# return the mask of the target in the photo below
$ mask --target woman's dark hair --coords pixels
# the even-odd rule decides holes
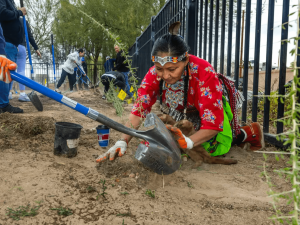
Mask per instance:
[[[157,56],[159,52],[165,53],[169,53],[169,55],[174,57],[178,57],[182,55],[189,50],[189,47],[185,41],[180,36],[176,35],[166,34],[156,40],[152,49],[151,55],[153,56]],[[181,61],[185,61],[187,59],[185,58]]]
[[[176,35],[166,34],[161,37],[155,41],[152,51],[152,56],[157,56],[159,52],[165,53],[169,53],[170,56],[174,57],[178,57],[182,55],[189,50],[189,46],[186,43],[182,38],[181,36]],[[186,109],[187,105],[188,88],[189,80],[189,71],[188,67],[189,65],[188,63],[185,69],[186,75],[184,78],[184,109]],[[164,81],[162,79],[160,82],[160,104],[162,104],[162,97],[163,85]],[[182,61],[186,61],[186,57],[182,60]]]
[[[85,49],[81,48],[79,50],[78,48],[78,53],[81,53],[85,51],[83,50]]]

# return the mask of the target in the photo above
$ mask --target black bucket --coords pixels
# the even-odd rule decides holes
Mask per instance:
[[[55,134],[54,151],[54,155],[64,156],[69,158],[74,157],[77,155],[77,147],[79,142],[79,138],[82,127],[81,125],[72,123],[64,122],[59,122],[55,123]]]

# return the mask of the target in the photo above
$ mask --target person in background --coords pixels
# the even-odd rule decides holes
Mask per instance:
[[[15,63],[17,61],[18,49],[18,45],[22,43],[23,39],[22,26],[19,20],[19,16],[24,16],[27,14],[25,6],[17,10],[13,0],[0,0],[0,21],[3,31],[3,35],[5,39],[5,47],[6,57]],[[17,107],[14,107],[9,104],[9,95],[11,84],[0,81],[0,113],[8,112],[11,113],[23,113],[23,110]]]
[[[106,100],[106,95],[105,95],[108,91],[110,87],[110,83],[113,82],[114,87],[117,87],[124,90],[126,86],[125,81],[124,75],[122,73],[115,71],[105,72],[101,77],[101,81],[104,86],[104,93],[105,93],[102,97],[102,99]]]
[[[69,80],[70,86],[70,92],[73,92],[73,85],[75,84],[76,80],[76,78],[74,72],[74,68],[78,66],[77,65],[83,70],[82,66],[81,65],[81,56],[82,58],[85,54],[85,52],[82,48],[77,51],[68,55],[66,61],[62,67],[62,71],[60,80],[58,82],[57,86],[55,90],[56,92],[61,93],[61,91],[59,91],[60,86],[62,85],[67,75]]]
[[[18,47],[17,63],[17,72],[22,75],[25,76],[26,56],[27,56],[26,51],[26,40],[24,27],[23,22],[23,18],[21,17],[20,16],[19,20],[22,26],[23,37],[23,41]],[[28,22],[26,20],[26,23],[28,34],[29,41],[31,45],[34,49],[39,57],[41,57],[41,54],[33,36]],[[29,102],[30,100],[25,92],[25,87],[24,85],[19,83],[19,87],[20,93],[18,100],[21,102]],[[10,92],[9,95],[9,99],[12,99],[12,92]]]
[[[124,56],[122,56],[122,52],[124,51],[120,51],[120,49],[118,45],[117,44],[114,48],[117,54],[116,59],[116,65],[113,70],[116,71],[120,72],[124,75],[125,81],[126,86],[125,91],[129,97],[132,97],[133,95],[134,94],[130,92],[130,86],[128,77],[130,72],[128,67],[128,63],[124,63],[125,59],[126,60]]]
[[[85,58],[83,57],[81,58],[83,70],[85,72],[86,76],[82,76],[81,79],[78,80],[78,82],[79,90],[83,90],[82,83],[84,83],[84,89],[86,90],[88,89],[87,80],[87,63],[85,62]],[[78,69],[77,72],[78,70],[77,74],[79,78],[81,75],[81,73]]]
[[[114,61],[115,63],[116,59],[110,59],[110,56],[107,56],[106,59],[106,61],[104,65],[105,71],[106,72],[113,71],[114,65]]]

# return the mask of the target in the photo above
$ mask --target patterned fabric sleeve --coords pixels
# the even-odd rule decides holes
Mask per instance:
[[[209,129],[223,131],[223,123],[224,117],[222,97],[222,86],[219,81],[214,70],[210,65],[201,71],[204,75],[198,80],[199,84],[198,93],[198,102],[196,105],[200,114],[201,120],[201,125],[200,129]]]
[[[137,116],[145,118],[147,114],[151,112],[152,105],[156,102],[159,89],[159,81],[157,81],[157,76],[155,71],[155,67],[152,67],[148,72],[142,81],[140,88],[139,88],[137,93],[138,95],[134,105],[132,109],[131,113]]]

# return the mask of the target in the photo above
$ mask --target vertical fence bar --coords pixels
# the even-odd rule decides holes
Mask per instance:
[[[227,57],[227,70],[226,74],[227,76],[231,76],[231,66],[232,48],[232,33],[233,15],[233,0],[230,0],[229,5],[229,15],[228,32],[228,40]]]
[[[204,21],[204,42],[203,53],[203,57],[206,61],[207,58],[206,51],[207,53],[206,49],[207,51],[207,24],[208,8],[208,0],[205,0],[205,13],[204,18],[205,16]]]
[[[203,32],[202,34],[203,26],[203,0],[200,0],[200,14],[199,23],[200,25],[199,30],[200,28],[199,35],[199,56],[201,59],[202,55],[202,43],[203,37],[202,39]]]
[[[225,28],[226,12],[226,0],[222,0],[222,18],[221,35],[221,48],[220,52],[221,50],[220,59],[220,73],[223,74],[224,72],[224,56],[225,40]]]
[[[252,109],[252,121],[257,122],[257,111],[258,101],[258,97],[254,97],[258,95],[259,77],[259,68],[260,54],[260,50],[261,30],[261,24],[262,4],[262,0],[257,0],[256,11],[256,20],[255,39],[255,43],[254,62],[253,81],[253,90]]]
[[[215,32],[214,49],[214,67],[215,71],[218,71],[217,65],[218,65],[218,37],[219,21],[219,1],[221,0],[216,0],[216,5],[215,12],[216,10],[215,19]]]
[[[183,35],[181,36],[183,36],[185,40],[187,40],[185,36],[186,34],[186,9],[185,8],[186,2],[187,1],[183,0],[183,6],[182,4],[183,12],[183,19],[182,17],[183,21],[182,20],[183,24]]]
[[[238,0],[237,3],[237,10],[236,27],[236,38],[235,43],[236,41],[235,52],[235,69],[234,73],[235,85],[236,89],[238,89],[239,75],[239,61],[240,45],[240,41],[241,23],[241,10],[242,0]]]
[[[49,89],[49,74],[48,67],[48,63],[46,63],[47,73],[47,86]]]
[[[209,48],[208,53],[208,62],[211,63],[212,63],[212,38],[213,22],[213,9],[214,5],[213,4],[213,0],[210,0],[210,14],[209,19],[210,17],[209,22],[210,22],[209,27],[209,43],[208,50]]]
[[[195,0],[187,0],[186,11],[187,9],[187,15],[186,24],[187,22],[186,31],[186,37],[187,43],[190,48],[190,53],[194,55],[198,54],[197,53],[196,45],[197,37],[195,26],[196,18],[195,8],[196,8],[195,4]]]
[[[247,0],[246,5],[246,17],[245,36],[245,41],[244,60],[244,66],[243,85],[243,93],[245,100],[243,103],[242,110],[242,121],[246,122],[247,120],[247,100],[248,80],[248,72],[249,52],[249,48],[250,36],[250,32],[251,12],[251,0]],[[271,1],[273,0],[269,0]]]
[[[271,86],[271,82],[272,62],[272,56],[273,36],[274,16],[274,0],[269,0],[268,20],[267,35],[267,39],[266,60],[265,90],[265,95],[270,95]],[[269,133],[269,120],[270,102],[268,98],[265,98],[264,105],[264,114],[263,129],[265,133]]]
[[[196,34],[195,37],[195,55],[198,56],[199,56],[198,51],[199,47],[198,49],[198,29],[199,31],[198,26],[199,28],[198,24],[198,20],[199,4],[199,0],[195,0],[195,31],[196,29],[195,34]]]
[[[289,27],[287,23],[289,20],[289,5],[290,1],[288,0],[283,0],[282,21],[282,22],[284,29],[282,27],[281,32],[281,42],[280,57],[279,70],[280,68],[279,75],[279,95],[285,95],[285,87],[284,87],[286,80],[286,76],[287,48],[287,42],[284,40],[287,40],[288,36],[288,29]],[[283,117],[284,115],[284,103],[281,102],[281,99],[282,99],[283,102],[285,100],[283,98],[278,98],[278,113],[277,118],[279,119]],[[277,133],[282,133],[283,131],[283,123],[281,122],[277,122]]]

